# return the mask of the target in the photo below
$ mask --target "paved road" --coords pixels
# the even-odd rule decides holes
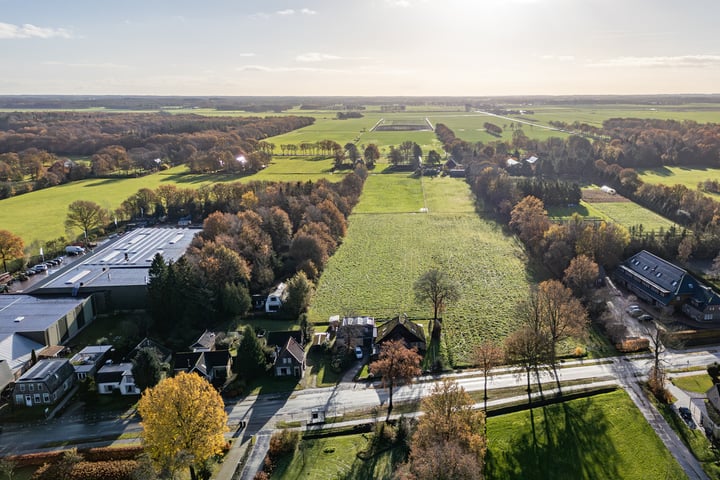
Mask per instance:
[[[302,390],[297,392],[249,397],[239,403],[227,405],[230,429],[237,432],[243,442],[253,435],[273,429],[278,421],[307,421],[313,408],[324,407],[329,417],[360,409],[368,409],[387,402],[387,391],[377,384],[343,383],[334,387]],[[651,355],[587,362],[568,362],[558,371],[561,381],[614,382],[626,388],[633,399],[686,470],[692,472],[695,468],[676,436],[654,411],[646,406],[648,402],[637,388],[636,374],[648,372],[652,361]],[[33,451],[40,449],[49,442],[69,441],[81,444],[87,439],[95,439],[99,436],[118,436],[124,433],[138,433],[141,429],[138,418],[101,420],[94,423],[84,423],[81,418],[61,418],[29,427],[5,426],[0,445],[0,455]],[[663,353],[663,360],[673,368],[705,366],[720,359],[717,350],[697,349],[692,351]],[[393,395],[396,402],[420,399],[430,393],[436,377],[426,375],[413,384],[397,388]],[[524,380],[516,374],[500,369],[489,381],[489,390],[524,385]],[[453,378],[468,391],[482,391],[484,380],[476,370],[443,376]],[[241,420],[248,424],[242,432],[237,428]],[[544,381],[554,381],[549,373],[543,373]],[[691,475],[690,478],[705,478]]]

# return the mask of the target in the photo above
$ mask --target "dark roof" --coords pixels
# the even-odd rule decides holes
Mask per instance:
[[[287,351],[297,362],[302,364],[304,362],[305,354],[304,350],[296,340],[292,337],[289,337],[285,346],[278,356],[281,356],[284,351]]]
[[[54,390],[67,378],[74,375],[74,370],[68,359],[44,359],[38,361],[35,365],[22,375],[17,381],[17,383],[32,382],[44,382],[50,391]]]
[[[172,350],[147,337],[145,337],[128,355],[126,358],[130,360],[134,358],[141,349],[146,348],[151,348],[155,349],[161,362],[168,362],[172,356]]]
[[[293,338],[298,344],[301,344],[302,334],[299,330],[295,330],[291,331],[278,331],[270,332],[266,334],[266,342],[268,346],[285,346],[287,343],[289,338]]]
[[[190,346],[190,349],[204,348],[212,350],[215,348],[216,335],[215,332],[211,332],[206,330],[194,344]]]
[[[226,366],[231,357],[229,351],[223,350],[221,351],[199,352],[184,352],[175,354],[174,370],[182,370],[188,372],[196,370],[208,377],[210,371],[215,367],[222,366]]]
[[[624,264],[624,266],[651,283],[655,284],[665,291],[673,293],[677,293],[682,286],[682,282],[687,272],[681,268],[649,252],[644,250],[629,258]]]
[[[409,320],[406,315],[400,315],[378,327],[378,334],[376,339],[376,343],[380,343],[385,340],[398,335],[402,335],[404,338],[408,338],[404,335],[409,333],[410,337],[415,337],[414,341],[421,342],[426,342],[424,330],[420,325]]]
[[[129,362],[125,362],[121,363],[104,365],[97,371],[95,380],[97,384],[104,383],[119,383],[124,375],[128,374],[132,375],[132,370],[133,364]]]

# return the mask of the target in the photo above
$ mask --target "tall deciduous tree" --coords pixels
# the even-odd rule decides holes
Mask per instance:
[[[163,374],[163,366],[156,350],[150,346],[139,350],[132,360],[132,372],[135,384],[141,391],[155,386],[162,380]]]
[[[445,308],[450,303],[456,301],[460,298],[460,288],[445,272],[435,269],[431,269],[423,274],[414,284],[414,289],[415,297],[418,302],[428,302],[432,304],[433,308],[433,328],[432,333],[434,337],[439,333],[438,322],[438,316]]]
[[[138,404],[138,410],[142,418],[143,431],[142,435],[144,448],[156,467],[164,472],[173,473],[183,468],[189,468],[192,480],[197,480],[196,469],[202,468],[203,463],[213,456],[221,452],[225,444],[224,434],[227,430],[227,416],[221,396],[208,382],[197,374],[180,372],[176,377],[166,379],[156,386],[145,391]]]
[[[530,312],[530,315],[537,316],[541,323],[541,328],[546,331],[549,342],[549,353],[548,360],[554,372],[559,392],[561,388],[559,378],[557,374],[557,349],[560,342],[571,337],[579,337],[585,335],[588,327],[588,318],[585,309],[577,298],[573,296],[572,291],[564,286],[558,280],[548,280],[539,284],[536,292],[532,296],[536,298],[531,303],[531,308],[536,308],[537,312]]]
[[[373,168],[375,164],[380,157],[380,152],[376,144],[368,144],[365,149],[363,153],[364,154],[364,158],[367,168]]]
[[[78,200],[68,205],[68,212],[65,223],[66,228],[71,231],[76,228],[80,229],[86,235],[90,235],[93,230],[100,228],[108,222],[108,215],[107,211],[97,204],[91,201],[82,200]]]
[[[579,255],[571,260],[569,266],[564,272],[563,283],[572,290],[574,294],[580,298],[584,298],[592,288],[597,280],[599,275],[599,266],[591,259],[584,255]]]
[[[549,229],[550,225],[547,213],[541,200],[533,196],[527,196],[515,205],[510,214],[511,218],[509,225],[518,233],[519,237],[532,252],[536,253],[540,251],[541,243],[545,233]]]
[[[473,408],[473,399],[453,380],[445,380],[434,385],[431,395],[423,400],[421,409],[425,413],[420,419],[412,439],[410,461],[410,471],[417,480],[456,479],[483,479],[484,458],[486,451],[486,438],[484,434],[485,414]]]
[[[4,271],[7,271],[7,261],[22,257],[24,245],[22,238],[6,230],[0,230],[0,258],[3,262]]]
[[[388,388],[389,392],[388,415],[389,416],[393,407],[393,390],[396,385],[411,381],[413,377],[419,375],[421,371],[419,366],[422,359],[416,348],[408,350],[403,340],[389,341],[381,346],[378,360],[370,364],[369,368],[373,375],[382,377],[383,386]]]

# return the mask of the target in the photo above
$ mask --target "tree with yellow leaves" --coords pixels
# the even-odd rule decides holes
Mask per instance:
[[[221,396],[208,382],[197,374],[180,372],[176,377],[165,379],[154,387],[146,390],[139,402],[138,409],[142,418],[143,432],[142,437],[145,451],[159,470],[172,475],[181,468],[189,468],[192,480],[197,480],[196,468],[200,469],[209,458],[221,452],[226,443],[223,435],[227,430],[227,416]]]

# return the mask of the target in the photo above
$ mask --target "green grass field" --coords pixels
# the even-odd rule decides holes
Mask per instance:
[[[343,174],[332,175],[332,161],[328,159],[313,160],[288,157],[275,157],[268,167],[255,175],[243,177],[218,174],[189,174],[185,166],[174,167],[168,170],[137,178],[99,179],[87,179],[0,200],[0,228],[7,229],[22,237],[27,245],[36,240],[43,242],[66,234],[64,224],[67,213],[67,206],[75,200],[90,200],[110,210],[118,208],[123,201],[142,188],[154,189],[163,184],[174,184],[181,188],[197,188],[215,183],[239,181],[264,180],[273,181],[315,181],[321,178],[328,178],[339,181]]]
[[[688,478],[624,391],[617,391],[533,410],[534,425],[529,410],[490,418],[488,422],[488,453],[486,459],[486,478],[493,480],[523,479],[586,480],[605,479],[641,480],[648,479],[683,479]]]
[[[711,377],[706,373],[688,376],[678,376],[671,379],[672,383],[679,388],[691,392],[703,394],[707,392],[713,385]]]
[[[513,131],[510,127],[510,123],[514,123],[513,119],[504,119],[480,113],[459,113],[455,114],[441,114],[433,115],[431,119],[434,123],[442,123],[448,126],[454,132],[457,137],[469,142],[480,142],[487,143],[500,140],[508,142],[512,140]],[[540,140],[544,140],[550,137],[555,137],[566,138],[568,134],[536,126],[519,124],[524,134],[530,138]],[[498,137],[488,134],[483,125],[487,122],[492,123],[500,127],[504,127],[502,135]]]
[[[613,222],[621,224],[627,228],[637,225],[643,225],[644,232],[649,232],[653,230],[656,232],[661,228],[666,231],[675,224],[669,220],[633,202],[607,202],[603,203],[591,203],[592,208],[598,211]]]
[[[651,184],[656,184],[673,185],[678,184],[683,185],[692,190],[696,190],[699,182],[706,180],[720,180],[720,169],[716,168],[708,168],[700,167],[696,168],[680,167],[663,167],[652,169],[639,169],[638,172],[642,181]],[[720,194],[708,193],[704,193],[716,198],[716,200],[720,200]]]
[[[371,446],[372,434],[357,434],[308,440],[302,440],[294,457],[279,462],[271,478],[275,480],[297,479],[302,478],[323,480],[350,479],[392,479],[394,474],[393,466],[397,459],[397,449],[390,449],[365,459],[358,457],[358,453],[368,450]]]
[[[402,174],[383,174],[369,177],[359,204],[349,220],[349,231],[344,243],[331,259],[320,280],[311,310],[312,321],[325,321],[332,314],[354,314],[388,318],[404,312],[413,317],[431,317],[431,306],[417,304],[414,299],[412,285],[421,274],[431,268],[441,268],[461,285],[461,299],[445,311],[443,332],[454,363],[462,363],[474,345],[484,338],[502,338],[511,332],[516,322],[515,305],[528,294],[529,279],[525,267],[525,254],[515,238],[506,234],[497,223],[479,217],[474,211],[474,205],[468,185],[462,179],[440,178],[422,180],[412,179]],[[424,203],[424,197],[430,213],[417,213]]]
[[[666,231],[675,224],[671,221],[633,202],[601,202],[593,203],[582,201],[575,207],[554,207],[548,208],[548,214],[552,220],[565,220],[571,217],[572,214],[576,213],[583,217],[589,217],[598,218],[623,225],[627,228],[638,225],[643,225],[643,231],[648,232],[653,231],[658,232],[661,227]]]

